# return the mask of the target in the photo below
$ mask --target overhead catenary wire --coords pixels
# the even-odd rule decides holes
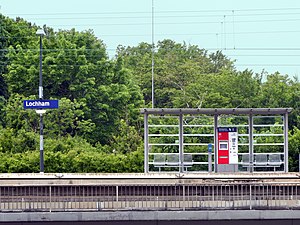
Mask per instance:
[[[226,50],[226,54],[230,54],[230,51],[236,51],[234,50],[241,51],[300,51],[300,47],[268,47],[270,48],[264,47],[241,47],[237,48],[227,48]],[[98,49],[87,49],[89,48],[81,49],[72,49],[64,48],[61,48],[57,49],[43,49],[43,52],[50,52],[69,51],[94,51],[96,52],[100,50]],[[208,47],[206,48],[200,48],[201,50],[206,51],[217,51],[221,49],[214,47]],[[13,50],[17,52],[20,51],[27,51],[38,52],[38,49],[25,49],[17,50],[19,49],[15,49]],[[112,48],[109,48],[104,50],[108,51],[115,51],[118,49]],[[166,48],[155,48],[155,51],[160,50],[169,50]],[[0,49],[0,52],[5,52],[9,51],[9,49]],[[151,50],[147,49],[139,49],[139,51],[146,51],[151,52]],[[125,45],[125,49],[126,51],[126,47]],[[129,52],[131,48],[129,48]]]
[[[261,64],[256,64],[250,63],[240,64],[236,63],[238,64],[234,64],[234,66],[249,66],[260,67],[273,66],[292,67],[300,67],[300,64],[267,64],[269,63]],[[58,64],[46,65],[45,63],[45,66],[46,68],[51,67],[56,67],[60,68],[61,67],[71,67],[86,66],[90,66],[92,65],[82,64]],[[31,66],[35,67],[35,65],[31,64],[22,64],[22,66],[26,66],[30,67]],[[0,62],[0,66],[6,66],[9,64],[1,64]],[[93,64],[93,66],[97,66],[101,67],[101,65]]]
[[[38,16],[45,15],[98,15],[117,14],[147,14],[150,12],[148,11],[121,11],[91,12],[67,12],[69,11],[61,12],[50,12],[46,11],[48,12],[36,13],[9,13],[6,15],[11,16],[34,15]],[[225,9],[205,9],[203,10],[157,10],[156,9],[155,14],[159,14],[178,13],[201,13],[222,12],[230,12],[233,10]],[[237,12],[266,11],[296,11],[300,10],[300,8],[294,7],[280,7],[276,8],[260,8],[238,9],[233,9]]]
[[[217,46],[203,47],[208,51],[222,51],[228,57],[234,51],[241,52],[250,51],[255,53],[260,56],[257,52],[266,51],[273,52],[279,55],[278,52],[289,51],[299,51],[299,47],[295,45],[288,47],[261,47],[258,45],[252,47],[251,45],[235,46],[236,40],[240,40],[241,35],[256,35],[260,38],[261,36],[268,37],[272,34],[279,34],[288,38],[288,35],[300,33],[297,29],[281,30],[255,30],[257,31],[250,30],[246,31],[240,30],[237,24],[248,23],[272,23],[277,22],[289,24],[299,21],[300,8],[290,8],[285,8],[250,9],[218,10],[168,10],[162,11],[156,10],[154,13],[156,20],[154,24],[165,32],[157,32],[155,36],[162,37],[168,36],[169,39],[179,38],[188,39],[185,37],[198,37],[212,35],[223,42],[220,47],[217,39]],[[40,17],[41,21],[49,18],[53,25],[50,26],[71,26],[75,27],[88,25],[95,26],[148,26],[152,23],[148,22],[151,14],[149,11],[141,11],[123,12],[92,12],[70,13],[66,12],[54,13],[49,12],[41,14],[19,14],[18,16],[26,15],[35,18]],[[199,32],[189,33],[185,31],[179,33],[175,32],[173,33],[163,29],[165,25],[181,25],[218,24],[223,20],[223,31],[217,33],[216,31],[208,32]],[[112,33],[104,32],[95,34],[98,38],[104,40],[108,38],[110,39],[117,40],[121,37],[134,37],[141,42],[147,38],[151,37],[151,34],[144,32],[134,33],[134,31],[128,29],[127,33],[118,30],[118,33]],[[71,24],[68,19],[73,20],[78,18],[84,18],[81,24]],[[110,53],[116,51],[116,48],[108,48],[104,50]],[[48,52],[53,51],[74,51],[62,48],[58,50],[48,50]],[[90,22],[93,18],[101,20],[98,23],[92,24],[96,21]],[[275,65],[297,65],[295,64],[281,63]],[[59,23],[55,25],[55,20],[63,18]],[[24,37],[13,37],[20,40]],[[174,19],[175,17],[180,19],[177,21]],[[263,26],[265,27],[273,27],[275,26]],[[87,49],[85,52],[92,51]],[[77,51],[83,51],[81,48]],[[70,24],[62,24],[65,22]],[[137,17],[139,20],[137,23]],[[294,25],[292,28],[296,28]]]
[[[37,18],[31,17],[25,19],[36,21],[41,20],[87,20],[106,19],[151,19],[151,17],[149,16],[113,16],[109,17],[105,16],[107,17],[35,17]],[[184,18],[203,18],[207,17],[212,18],[212,17],[217,18],[221,18],[225,15],[219,15],[215,14],[217,15],[185,15],[177,16],[179,15],[170,16],[172,15],[162,16],[156,16],[156,18],[179,18],[177,17]],[[289,15],[287,16],[296,15],[300,15],[300,11],[299,13],[279,13],[275,14],[271,13],[267,14],[251,14],[239,15],[235,15],[235,17],[255,16],[255,17],[260,16],[282,16]],[[232,15],[229,14],[225,16],[231,17]]]
[[[144,26],[151,25],[151,22],[140,22],[136,23],[130,22],[125,22],[121,23],[93,23],[95,24],[89,23],[83,23],[77,24],[79,23],[73,24],[48,24],[46,25],[51,27],[54,26],[72,26],[76,27],[87,26]],[[256,20],[258,19],[252,20],[238,20],[234,19],[234,21],[227,21],[227,23],[250,23],[271,22],[295,22],[300,21],[300,19],[294,18],[292,19],[264,19]],[[217,21],[194,21],[174,22],[157,22],[156,20],[155,24],[156,26],[161,25],[178,25],[197,24],[218,24],[221,22]],[[18,25],[18,28],[28,28],[32,26],[33,25]],[[4,28],[7,26],[5,25],[0,25],[0,27]]]
[[[289,33],[300,33],[300,30],[284,30],[256,31],[233,32],[226,32],[222,21],[221,25],[223,28],[221,32],[221,35],[223,35],[224,42],[224,48],[226,48],[226,35],[238,35],[259,34],[269,34],[280,33],[284,34]],[[202,33],[158,33],[154,35],[157,36],[195,36],[210,35],[214,36],[217,34],[213,32],[204,32]],[[144,34],[138,33],[140,34],[99,34],[99,38],[104,37],[146,37],[150,36],[149,32]],[[0,38],[5,39],[12,39],[10,38],[19,39],[32,39],[36,37],[32,36],[9,36],[11,37],[4,36],[0,36]],[[55,35],[51,35],[47,38],[56,37],[56,35]]]
[[[66,12],[53,12],[33,13],[25,13],[11,14],[13,13],[6,14],[11,16],[22,15],[63,15],[68,14],[68,15],[72,14],[76,15],[99,14],[124,14],[145,13],[150,13],[147,11],[125,11],[97,12],[70,12],[64,11]],[[203,13],[204,12],[229,12],[232,10],[224,9],[226,10],[220,9],[208,9],[210,10],[204,9],[206,10],[157,10],[154,12],[158,14],[163,13],[184,13],[199,12]],[[242,9],[236,9],[234,10],[238,12],[257,11],[291,11],[300,10],[300,8],[294,7],[293,8],[289,7],[281,7],[279,8],[262,8]]]
[[[48,19],[55,20],[71,20],[78,19],[82,20],[93,19],[147,19],[151,18],[150,14],[145,12],[145,15],[133,15],[132,17],[132,13],[127,13],[131,16],[127,16],[124,12],[121,16],[117,14],[112,14],[112,16],[106,16],[110,14],[102,14],[105,16],[93,16],[96,15],[102,15],[100,14],[83,14],[89,16],[82,17],[78,17],[78,15],[83,15],[81,14],[67,14],[69,13],[61,14],[57,14],[51,17],[46,17],[50,15],[52,15],[46,13],[41,15],[41,14],[36,15],[39,17],[26,17],[26,19],[37,21],[35,20],[46,20],[44,19],[50,20]],[[186,12],[189,14],[185,15],[184,13],[180,15],[155,15],[155,18],[175,18],[173,17],[180,18],[205,18],[205,17],[209,18],[213,17],[217,18],[221,18],[225,15],[229,17],[233,16],[230,12],[231,12],[231,10],[227,10],[228,14],[209,14],[205,15],[202,13],[200,14],[201,11],[194,11]],[[285,12],[263,13],[251,13],[235,14],[234,16],[237,17],[243,17],[247,16],[249,17],[256,16],[254,17],[261,16],[283,16],[300,15],[300,11],[298,12]],[[22,17],[23,14],[19,14],[16,16]],[[69,16],[71,15],[76,15],[76,18],[75,16],[71,17]],[[198,13],[196,14],[190,15],[192,14],[190,13]],[[25,14],[24,14],[24,16],[29,16]],[[57,15],[61,15],[58,18]],[[237,11],[239,10],[234,10]]]

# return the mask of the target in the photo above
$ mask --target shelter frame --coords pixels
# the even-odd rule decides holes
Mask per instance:
[[[288,115],[292,110],[292,108],[199,108],[195,109],[191,108],[144,108],[140,111],[144,116],[144,172],[149,174],[149,128],[148,119],[149,115],[173,115],[178,116],[179,120],[179,161],[182,165],[183,161],[183,115],[208,115],[213,116],[214,120],[214,146],[217,146],[218,140],[217,130],[218,126],[218,117],[221,115],[244,115],[248,116],[249,132],[249,165],[250,163],[249,171],[253,173],[253,115],[265,115],[263,116],[272,115],[282,115],[283,119],[284,145],[283,144],[284,152],[283,170],[286,174],[289,171],[288,166]],[[214,172],[218,172],[217,161],[218,160],[214,160]],[[180,172],[184,172],[184,168],[180,165]],[[215,159],[217,158],[217,151],[215,151]]]

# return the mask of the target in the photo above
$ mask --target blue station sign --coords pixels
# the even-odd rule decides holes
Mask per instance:
[[[24,109],[53,109],[58,108],[59,104],[59,101],[57,100],[24,100],[23,103]]]
[[[235,127],[219,127],[217,128],[218,132],[237,132],[237,128]]]

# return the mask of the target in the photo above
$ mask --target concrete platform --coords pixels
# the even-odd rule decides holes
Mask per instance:
[[[300,173],[261,173],[255,173],[96,173],[77,174],[61,173],[33,173],[29,174],[25,173],[4,173],[0,174],[0,181],[6,181],[4,182],[0,182],[0,186],[25,185],[61,185],[88,185],[99,184],[100,180],[102,184],[134,184],[134,185],[141,184],[141,185],[148,184],[172,184],[180,182],[186,183],[211,183],[226,182],[230,183],[243,182],[262,182],[267,183],[271,182],[298,183],[300,182]]]

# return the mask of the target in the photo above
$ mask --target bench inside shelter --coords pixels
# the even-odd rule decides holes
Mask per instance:
[[[276,171],[276,167],[280,167],[284,163],[281,158],[281,154],[279,153],[269,153],[267,154],[258,154],[254,155],[253,160],[253,166],[254,168],[259,167],[273,167],[274,169],[274,171]],[[243,154],[242,156],[241,165],[248,168],[251,166],[250,162],[249,158],[250,160],[249,154]]]
[[[190,154],[184,154],[183,157],[183,161],[182,165],[181,165],[178,153],[165,154],[161,153],[158,153],[154,155],[153,162],[154,167],[160,168],[159,169],[160,172],[162,168],[175,167],[179,167],[183,166],[187,171],[187,168],[193,166],[193,162],[192,155]]]

